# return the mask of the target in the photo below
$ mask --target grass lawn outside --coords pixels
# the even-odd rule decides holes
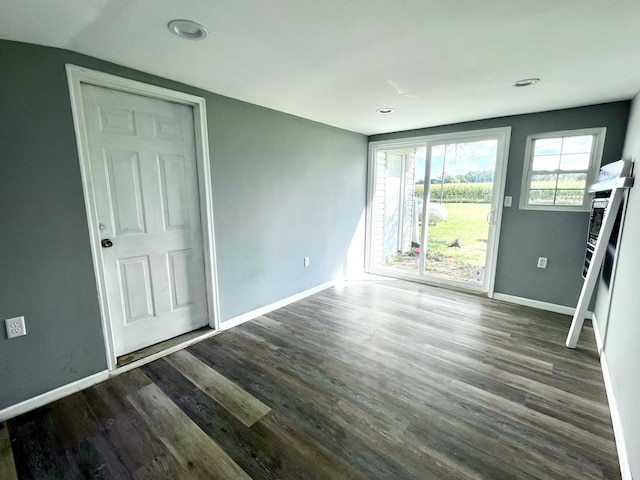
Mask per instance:
[[[448,213],[447,220],[436,225],[430,225],[427,234],[427,259],[438,262],[445,261],[453,263],[463,263],[473,266],[484,266],[485,262],[489,225],[487,221],[487,216],[491,209],[491,205],[471,203],[457,204],[450,203],[444,204]],[[457,238],[461,239],[461,248],[449,247]]]
[[[472,272],[485,265],[489,225],[486,220],[492,206],[488,203],[444,203],[448,213],[446,221],[440,222],[436,225],[429,225],[428,232],[425,266],[427,274],[449,279],[467,282],[472,281],[474,277]],[[406,270],[417,270],[417,255],[405,255],[391,266],[396,266]],[[461,247],[449,247],[459,237]]]

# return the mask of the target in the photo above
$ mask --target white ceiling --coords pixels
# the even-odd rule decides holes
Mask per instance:
[[[206,89],[213,92],[357,132],[372,134],[478,119],[628,99],[640,91],[640,1],[634,0],[323,0],[0,0],[0,38],[68,49]],[[204,41],[185,41],[169,33],[166,24],[175,18],[192,19],[206,26],[211,34]],[[543,82],[530,88],[510,88],[514,80],[539,76]],[[384,116],[375,113],[377,107],[395,107],[395,114]]]

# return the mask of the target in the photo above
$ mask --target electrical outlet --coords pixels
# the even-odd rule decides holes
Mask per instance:
[[[507,207],[511,207],[512,205],[512,196],[505,196],[504,199],[504,206]]]
[[[537,267],[542,269],[546,269],[548,259],[545,257],[539,257],[538,260]]]
[[[310,265],[310,257],[304,257],[304,267],[309,267]]]
[[[7,338],[12,338],[20,336],[26,335],[26,330],[25,321],[23,316],[4,320],[7,334]]]

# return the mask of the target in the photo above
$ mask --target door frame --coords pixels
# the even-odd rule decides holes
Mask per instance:
[[[495,291],[495,277],[503,209],[502,199],[504,195],[511,134],[511,126],[475,130],[466,130],[448,133],[369,142],[368,181],[367,187],[365,260],[366,272],[396,277],[419,282],[469,291],[473,291],[486,294],[489,298],[493,298]],[[489,238],[491,247],[487,249],[486,271],[491,275],[486,289],[443,279],[434,280],[426,276],[412,275],[387,269],[381,270],[372,265],[372,257],[371,252],[373,232],[373,206],[376,177],[376,163],[375,152],[378,147],[399,148],[406,148],[420,146],[424,146],[428,149],[430,144],[436,142],[441,143],[462,139],[466,141],[477,141],[490,138],[498,138],[498,146],[494,179],[494,189],[492,195],[492,203],[495,207],[492,224],[494,228],[489,230]],[[430,166],[428,160],[425,168],[428,176]],[[425,216],[427,203],[425,200],[423,207]],[[430,158],[427,150],[427,160]]]
[[[108,370],[116,370],[117,363],[112,326],[107,301],[107,297],[100,243],[99,226],[90,166],[87,130],[81,90],[83,84],[88,84],[189,106],[193,112],[196,158],[199,193],[199,201],[205,272],[207,311],[209,326],[215,331],[220,331],[220,319],[214,227],[212,190],[210,166],[208,132],[206,117],[206,104],[204,98],[132,80],[66,63],[66,70],[75,132],[79,158],[91,249],[97,288],[103,333],[106,350]]]

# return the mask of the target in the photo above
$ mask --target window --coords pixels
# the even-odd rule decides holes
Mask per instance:
[[[569,131],[555,132],[531,135],[527,139],[525,161],[520,208],[527,209],[554,210],[571,210],[584,211],[589,209],[589,197],[587,193],[587,187],[595,181],[601,160],[606,128],[599,128]]]

